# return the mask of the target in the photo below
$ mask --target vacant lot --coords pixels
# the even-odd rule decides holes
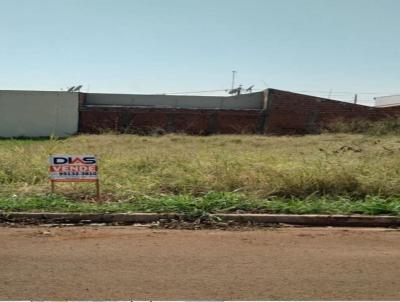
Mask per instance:
[[[331,134],[290,137],[247,136],[243,135],[199,137],[180,135],[150,136],[120,135],[81,135],[62,140],[0,140],[0,210],[34,209],[42,201],[51,208],[51,204],[72,210],[88,210],[81,203],[77,206],[76,201],[90,201],[94,190],[93,186],[88,184],[62,184],[58,186],[59,195],[48,197],[49,185],[47,177],[47,156],[52,153],[93,153],[99,156],[101,183],[104,203],[100,211],[155,210],[179,210],[189,204],[214,203],[209,210],[235,210],[239,209],[261,211],[292,212],[293,207],[298,209],[293,212],[331,212],[342,207],[339,212],[384,213],[400,213],[400,204],[397,198],[400,194],[400,138],[393,136],[372,136],[345,134]],[[313,204],[304,208],[308,201]],[[269,200],[268,206],[262,202]]]

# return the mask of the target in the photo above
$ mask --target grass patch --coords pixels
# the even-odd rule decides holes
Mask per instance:
[[[198,197],[183,195],[177,195],[153,197],[144,197],[131,202],[110,202],[101,204],[69,200],[61,196],[53,196],[25,198],[0,198],[0,211],[11,212],[25,211],[30,212],[104,213],[152,212],[173,212],[185,214],[194,217],[202,216],[211,213],[230,213],[239,212],[262,213],[301,214],[344,214],[389,215],[400,215],[400,198],[383,199],[376,197],[367,197],[361,200],[355,200],[347,198],[317,197],[313,196],[303,199],[295,198],[285,199],[281,198],[261,199],[249,199],[242,195],[234,193],[209,193],[204,196]]]
[[[61,140],[52,138],[47,140],[0,140],[0,209],[6,211],[38,210],[88,212],[169,211],[192,213],[241,210],[245,211],[283,213],[329,213],[398,214],[398,200],[392,196],[400,196],[400,138],[394,135],[376,136],[356,134],[327,134],[296,137],[272,137],[252,135],[224,135],[204,137],[181,135],[148,136],[107,134],[109,135],[80,135]],[[103,205],[92,203],[90,198],[94,195],[94,186],[90,184],[57,184],[58,196],[49,196],[48,167],[48,155],[54,153],[65,153],[69,154],[92,153],[98,155],[99,161]]]

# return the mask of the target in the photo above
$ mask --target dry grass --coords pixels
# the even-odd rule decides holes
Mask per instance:
[[[386,135],[400,135],[400,116],[393,116],[391,117],[387,117],[384,119],[376,121],[371,121],[367,119],[354,119],[350,121],[338,120],[328,125],[326,131],[334,133],[355,133],[373,135],[377,136]]]
[[[325,134],[316,136],[284,137],[248,136],[243,135],[199,137],[180,135],[158,136],[110,135],[81,135],[62,140],[0,140],[0,196],[35,196],[48,193],[47,165],[48,155],[52,153],[93,153],[99,155],[102,190],[106,199],[114,201],[120,200],[132,200],[140,196],[180,195],[185,194],[201,196],[209,192],[237,192],[253,198],[262,198],[274,196],[285,197],[303,197],[311,195],[352,196],[359,198],[368,195],[387,197],[400,195],[400,138],[392,136],[378,138],[369,136],[345,134]],[[93,192],[93,186],[86,184],[62,184],[62,190],[67,196],[77,200]]]

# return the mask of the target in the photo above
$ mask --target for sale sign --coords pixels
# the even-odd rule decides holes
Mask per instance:
[[[50,175],[50,180],[53,182],[97,182],[98,178],[98,172],[97,161],[94,155],[51,155],[49,161],[50,159],[50,167],[49,171]]]

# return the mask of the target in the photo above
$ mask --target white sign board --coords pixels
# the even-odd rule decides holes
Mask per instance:
[[[52,182],[98,182],[98,169],[96,157],[92,155],[67,155],[63,154],[61,155],[51,155],[49,161],[50,161],[49,176]]]

